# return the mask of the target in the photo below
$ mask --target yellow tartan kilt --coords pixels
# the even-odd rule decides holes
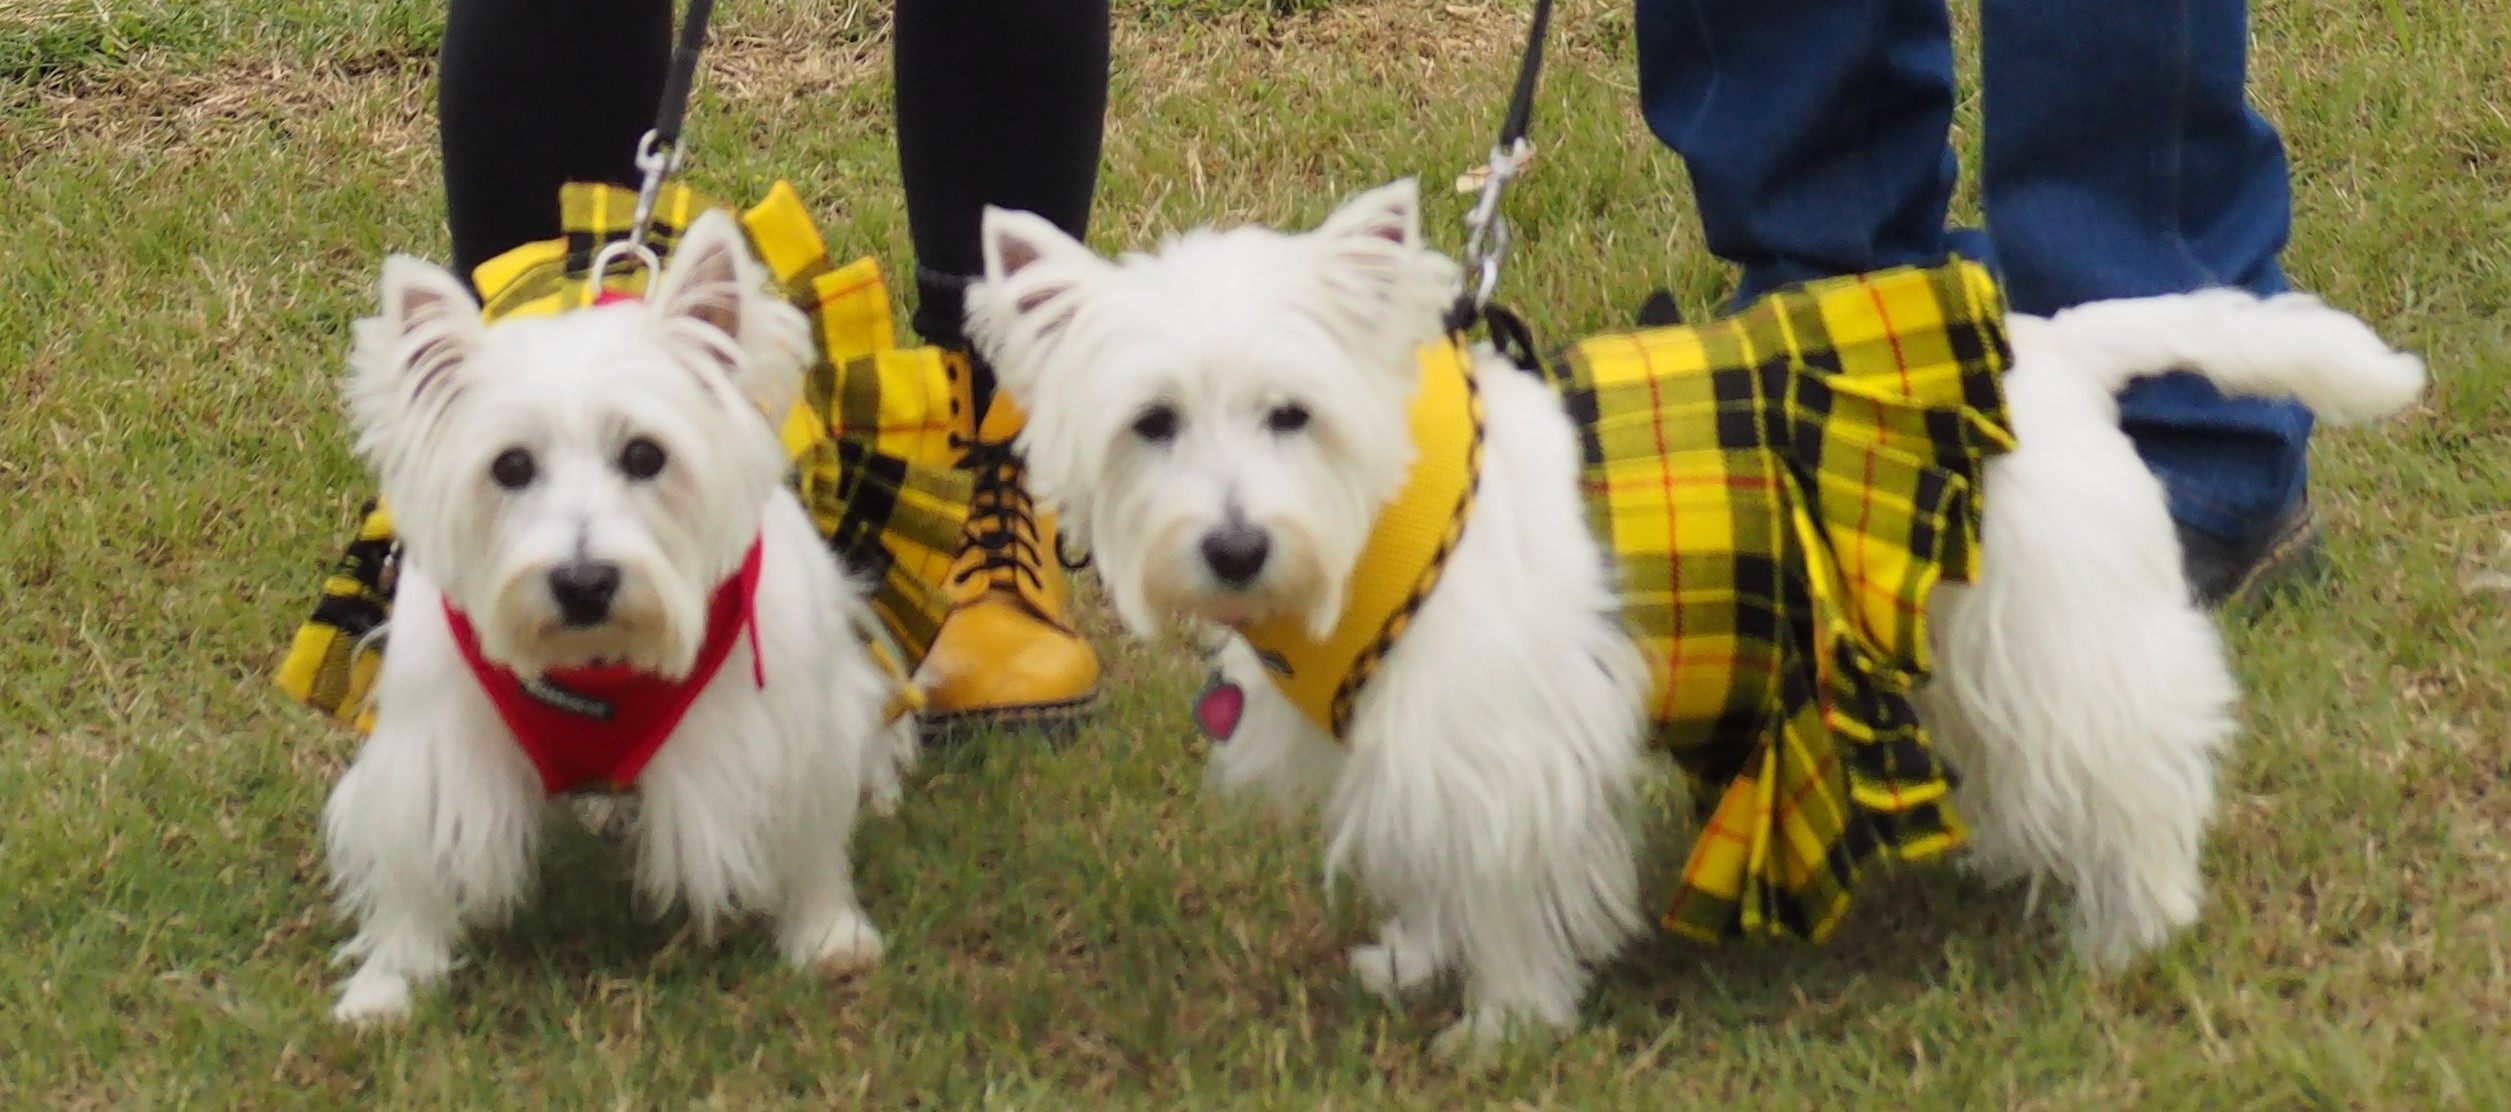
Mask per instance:
[[[885,282],[869,257],[837,265],[793,188],[779,181],[759,204],[740,214],[740,223],[774,283],[812,322],[818,357],[806,373],[802,399],[782,423],[781,436],[794,462],[793,485],[836,556],[874,584],[872,608],[882,627],[866,638],[910,701],[905,678],[929,647],[950,602],[943,588],[967,518],[970,484],[951,441],[950,389],[938,349],[897,347]],[[354,538],[323,583],[314,613],[299,627],[274,679],[289,696],[362,731],[372,728],[371,691],[384,648],[375,634],[388,621],[398,550],[387,511],[370,501]],[[569,184],[561,193],[562,239],[526,244],[481,265],[474,276],[486,319],[549,314],[590,305],[603,288],[636,295],[648,276],[639,269],[597,285],[589,274],[593,253],[629,232],[634,193],[603,184]],[[695,217],[718,204],[675,183],[657,197],[652,244],[664,256]]]
[[[1817,282],[1773,292],[1739,314],[1704,324],[1592,337],[1571,348],[1556,383],[1584,441],[1583,487],[1593,526],[1617,561],[1625,618],[1658,680],[1651,708],[1657,739],[1692,776],[1707,810],[1666,927],[1696,937],[1778,934],[1819,940],[1839,921],[1863,866],[1878,857],[1922,858],[1958,844],[1964,835],[1948,796],[1951,779],[1908,700],[1929,669],[1925,608],[1936,582],[1975,577],[1980,519],[1979,478],[1986,459],[2013,446],[1999,379],[2010,360],[2000,295],[1984,269],[1960,262]]]

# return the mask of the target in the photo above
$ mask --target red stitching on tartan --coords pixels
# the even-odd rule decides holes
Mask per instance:
[[[1860,286],[1867,290],[1881,320],[1885,336],[1889,342],[1899,376],[1902,394],[1905,399],[1913,395],[1908,370],[1896,331],[1881,295],[1862,274],[1858,279]]]
[[[1661,391],[1647,347],[1632,336],[1627,341],[1638,354],[1650,395],[1650,423],[1656,442],[1668,532],[1667,545],[1669,611],[1672,627],[1667,676],[1662,684],[1657,721],[1672,719],[1675,685],[1681,681],[1684,634],[1681,575],[1677,540],[1679,531],[1676,503],[1672,497],[1673,479],[1670,450],[1666,436]]]
[[[1750,843],[1748,837],[1724,826],[1718,820],[1721,809],[1712,812],[1710,824],[1701,832],[1700,837],[1713,839],[1749,848]],[[1682,879],[1682,887],[1687,890],[1696,889],[1695,879],[1700,875],[1701,857],[1696,852],[1687,860]],[[1748,867],[1745,874],[1751,875]]]
[[[1774,821],[1781,815],[1800,812],[1807,794],[1823,784],[1841,764],[1836,742],[1830,750],[1797,791],[1786,797],[1784,809],[1773,808]],[[1841,803],[1844,813],[1854,807],[1854,799],[1843,799]],[[1775,761],[1778,757],[1774,754],[1769,758]]]
[[[1860,490],[1860,512],[1856,536],[1856,568],[1851,577],[1861,595],[1872,587],[1868,574],[1869,559],[1868,555],[1869,531],[1876,473],[1876,439],[1868,438],[1864,448],[1864,473]],[[1880,400],[1868,399],[1874,411],[1876,427],[1880,430],[1884,419],[1884,411]],[[1859,599],[1846,599],[1842,604],[1853,612],[1862,607]],[[1913,516],[1916,511],[1913,497]]]
[[[1727,474],[1717,477],[1690,475],[1662,475],[1656,483],[1657,490],[1666,491],[1679,487],[1698,487],[1719,486],[1736,491],[1767,491],[1776,484],[1767,475],[1745,475]],[[1587,491],[1609,493],[1633,489],[1646,489],[1646,481],[1626,479],[1618,480],[1607,479],[1602,481],[1588,480],[1581,484]]]
[[[1715,665],[1723,665],[1722,670],[1732,675],[1740,655],[1737,651],[1714,655],[1690,654],[1686,655],[1687,660],[1704,666]]]

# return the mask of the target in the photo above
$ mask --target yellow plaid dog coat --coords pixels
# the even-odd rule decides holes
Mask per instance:
[[[876,264],[867,258],[836,266],[796,192],[781,181],[739,221],[777,288],[810,319],[819,359],[806,372],[803,396],[781,428],[797,491],[833,552],[875,585],[871,606],[883,629],[866,635],[910,702],[904,679],[929,647],[950,602],[942,588],[964,526],[970,489],[950,439],[950,391],[938,350],[896,346],[886,287]],[[299,629],[275,679],[290,696],[363,731],[373,724],[369,697],[383,649],[369,635],[388,618],[398,549],[386,511],[370,503],[357,534],[323,586],[315,612]],[[603,291],[590,280],[591,257],[604,245],[628,234],[635,193],[607,185],[570,184],[561,193],[563,239],[525,244],[480,266],[475,275],[487,320],[587,307]],[[674,183],[657,198],[650,243],[665,255],[691,221],[716,204]],[[616,293],[639,293],[648,275],[638,269],[604,284]]]
[[[1957,845],[1964,835],[1947,798],[1951,775],[1930,746],[1909,699],[1929,670],[1925,610],[1934,584],[1976,575],[1980,473],[1987,458],[2012,447],[1999,378],[2009,360],[2000,295],[1980,267],[1957,263],[1824,281],[1775,292],[1739,314],[1707,324],[1591,337],[1569,350],[1554,380],[1583,445],[1582,487],[1593,530],[1618,564],[1624,620],[1652,669],[1654,738],[1692,777],[1706,814],[1665,926],[1690,936],[1783,935],[1820,940],[1838,923],[1863,865],[1879,857],[1921,858]],[[1416,448],[1425,461],[1465,461],[1466,501],[1455,504],[1413,480],[1382,516],[1352,590],[1361,602],[1324,646],[1285,626],[1247,631],[1284,692],[1321,726],[1340,735],[1357,688],[1429,589],[1467,511],[1481,425],[1470,405],[1443,404],[1454,417],[1428,421],[1415,403]],[[1465,372],[1450,344],[1424,350],[1425,386]]]
[[[1693,936],[1780,933],[1819,940],[1838,922],[1862,865],[1879,856],[1922,858],[1958,844],[1963,833],[1948,800],[1949,779],[1908,699],[1929,668],[1925,607],[1936,581],[1976,577],[1980,478],[1986,458],[2012,448],[1999,377],[2009,360],[2000,295],[1982,268],[1958,263],[1812,283],[1768,296],[1743,313],[1709,324],[1589,338],[1568,352],[1561,391],[1585,446],[1584,488],[1593,528],[1617,558],[1625,618],[1659,682],[1651,712],[1657,739],[1696,780],[1707,812],[1666,926]]]

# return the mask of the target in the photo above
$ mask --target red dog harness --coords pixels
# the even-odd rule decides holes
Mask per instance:
[[[761,543],[754,541],[737,573],[717,589],[710,604],[705,635],[691,673],[677,682],[623,665],[561,669],[527,680],[483,658],[471,622],[447,600],[443,607],[459,653],[553,795],[589,785],[625,791],[634,782],[726,660],[737,640],[746,633],[751,643],[754,685],[765,687],[754,616],[754,602],[762,555]]]

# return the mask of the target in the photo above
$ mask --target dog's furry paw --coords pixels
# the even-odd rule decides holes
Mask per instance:
[[[616,844],[624,844],[633,836],[640,811],[641,799],[631,794],[582,793],[568,797],[567,801],[576,818],[586,831],[603,840]]]
[[[1365,990],[1384,1001],[1396,1002],[1427,984],[1436,972],[1425,959],[1401,947],[1378,943],[1353,946],[1347,954],[1352,975]]]
[[[873,743],[882,749],[874,755],[866,779],[865,796],[868,809],[875,815],[886,817],[894,815],[902,800],[905,779],[915,768],[921,750],[919,718],[911,712],[884,728]]]
[[[1469,1065],[1485,1061],[1512,1044],[1535,1039],[1556,1039],[1567,1033],[1567,1026],[1550,1022],[1526,1013],[1488,1007],[1470,1008],[1464,1017],[1441,1032],[1430,1045],[1433,1057],[1452,1065]]]
[[[2078,892],[2071,935],[2077,956],[2098,976],[2120,973],[2146,954],[2160,947],[2199,918],[2202,906],[2202,883],[2191,870],[2176,870],[2180,875],[2138,876],[2133,883],[2118,884],[2106,897],[2095,901]]]
[[[878,965],[885,953],[881,934],[860,909],[849,906],[809,921],[790,924],[780,933],[779,948],[788,962],[795,967],[835,979],[866,973]]]
[[[363,1028],[395,1025],[407,1020],[412,1010],[412,987],[407,977],[362,968],[344,984],[339,998],[331,1011],[332,1018],[339,1023]]]
[[[1433,949],[1408,933],[1399,923],[1389,922],[1381,928],[1378,942],[1351,947],[1347,954],[1350,970],[1362,987],[1382,1000],[1396,1002],[1427,985],[1442,972],[1445,963]]]

